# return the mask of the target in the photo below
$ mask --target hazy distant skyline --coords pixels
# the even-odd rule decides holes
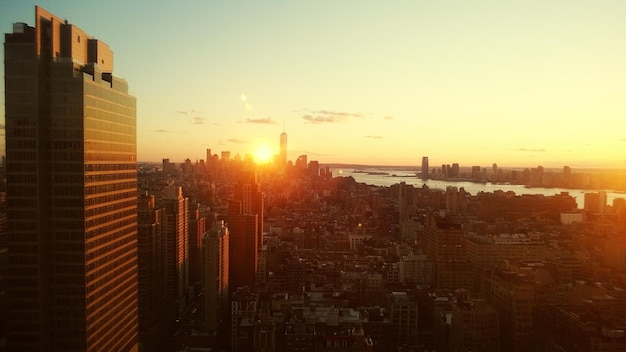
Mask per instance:
[[[304,153],[323,163],[420,165],[422,156],[428,156],[432,166],[447,163],[512,166],[626,167],[626,1],[400,1],[388,3],[364,1],[279,2],[133,1],[32,1],[0,0],[0,29],[9,34],[15,21],[34,25],[34,5],[41,6],[107,43],[115,53],[114,72],[127,80],[138,104],[138,161],[204,159],[206,147],[217,153],[228,150],[233,154],[254,153],[263,142],[277,155],[283,125],[289,136],[289,161]],[[4,90],[2,86],[0,113],[4,119]]]

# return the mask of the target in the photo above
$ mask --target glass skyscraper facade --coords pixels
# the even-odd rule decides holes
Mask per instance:
[[[5,80],[9,267],[8,271],[9,329],[7,344],[10,351],[132,351],[137,349],[137,182],[136,159],[136,99],[128,93],[127,83],[113,75],[113,54],[107,45],[38,6],[34,28],[23,23],[14,24],[13,32],[5,35]]]

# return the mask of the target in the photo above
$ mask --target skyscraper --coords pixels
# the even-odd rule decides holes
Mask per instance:
[[[138,272],[139,342],[141,351],[155,351],[165,343],[165,322],[174,320],[173,316],[167,316],[172,311],[167,308],[166,293],[165,238],[163,233],[164,219],[164,210],[156,206],[155,197],[148,195],[140,195],[138,201]]]
[[[182,194],[182,187],[173,185],[167,185],[162,192],[162,198],[158,201],[158,205],[164,209],[164,231],[166,251],[165,250],[167,298],[168,304],[175,301],[177,319],[181,317],[187,305],[186,297],[189,284],[189,199]]]
[[[287,164],[287,134],[283,131],[280,136],[280,166],[283,167]]]
[[[422,157],[421,174],[421,176],[422,180],[426,180],[429,179],[429,159],[427,156],[423,156],[425,157]]]
[[[220,320],[225,319],[228,315],[229,283],[229,230],[225,225],[223,219],[214,223],[210,230],[205,234],[203,242],[204,256],[204,264],[203,268],[204,282],[204,305],[205,327],[210,331],[215,331],[219,326]]]
[[[137,349],[137,196],[136,147],[136,98],[128,94],[127,83],[113,75],[113,54],[108,45],[90,36],[80,29],[37,6],[35,28],[19,22],[14,24],[12,33],[5,35],[6,130],[9,255],[8,279],[9,315],[8,349],[18,351],[133,351]]]

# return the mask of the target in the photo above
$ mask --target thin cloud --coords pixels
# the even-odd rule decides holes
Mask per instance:
[[[239,144],[247,144],[248,142],[246,141],[234,138],[230,139],[227,140],[227,141],[232,143]]]
[[[537,149],[529,148],[519,148],[518,151],[527,152],[546,152],[546,149]]]
[[[192,125],[193,124],[204,124],[206,121],[206,119],[202,117],[198,116],[191,118]]]
[[[159,133],[169,133],[172,131],[161,129],[157,129],[159,130],[155,130],[154,132]]]
[[[192,109],[190,110],[176,110],[176,113],[183,115],[187,115],[202,114],[202,110]]]
[[[278,122],[269,117],[268,118],[250,119],[246,119],[245,121],[246,123],[263,124],[270,124],[274,125],[278,124]]]
[[[360,113],[340,112],[328,110],[317,110],[313,111],[309,111],[301,117],[310,124],[333,123],[343,122],[351,118],[362,118],[364,115]]]
[[[381,139],[384,137],[377,135],[368,135],[366,136],[365,137],[365,138],[374,139]]]

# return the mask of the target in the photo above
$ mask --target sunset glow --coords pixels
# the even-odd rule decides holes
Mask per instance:
[[[271,150],[270,149],[266,144],[263,144],[255,151],[254,156],[255,162],[259,163],[264,164],[270,163],[273,155]]]
[[[70,22],[88,23],[93,35],[106,37],[116,56],[114,72],[133,83],[132,90],[137,97],[138,159],[142,161],[205,159],[205,149],[242,156],[254,149],[253,141],[263,139],[272,150],[279,150],[279,134],[284,131],[290,136],[289,162],[305,154],[321,163],[354,163],[416,166],[421,155],[429,155],[433,164],[525,166],[626,168],[626,136],[624,132],[626,63],[626,1],[537,1],[400,1],[392,3],[348,1],[334,2],[209,2],[189,0],[154,5],[145,0],[130,3],[114,0],[104,8],[95,2],[13,1],[2,7],[0,22],[3,33],[11,32],[13,19],[31,18],[35,3],[55,13],[63,13]],[[111,27],[110,17],[122,25]],[[142,12],[151,7],[150,17]],[[0,114],[4,109],[4,101],[0,101]]]

